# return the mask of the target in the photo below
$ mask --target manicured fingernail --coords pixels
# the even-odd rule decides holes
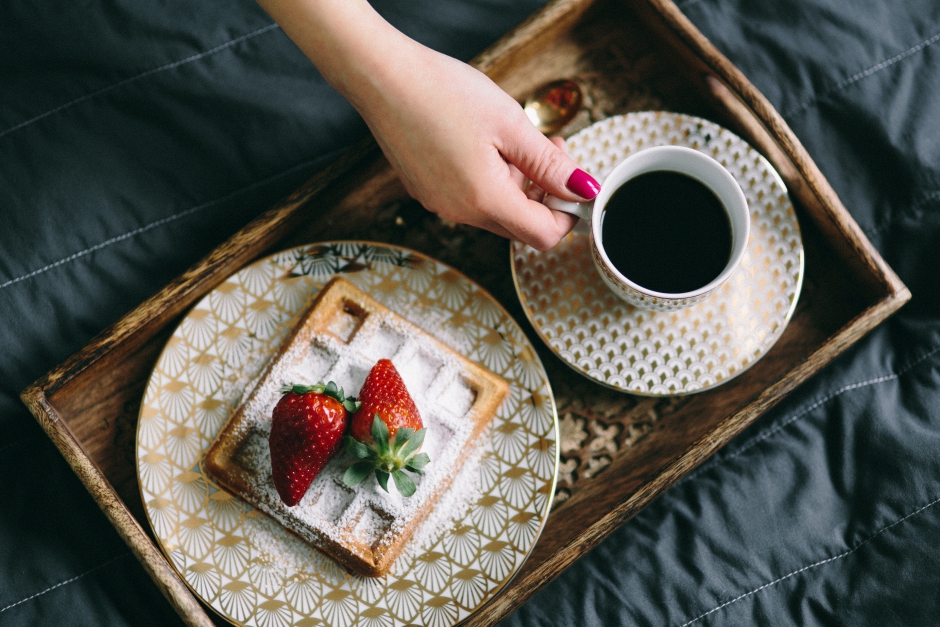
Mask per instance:
[[[601,188],[598,182],[586,172],[580,169],[576,169],[570,176],[566,184],[567,189],[586,200],[590,200],[597,196]]]

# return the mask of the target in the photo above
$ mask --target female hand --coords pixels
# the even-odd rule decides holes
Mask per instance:
[[[566,213],[552,211],[540,202],[543,190],[567,200],[582,200],[595,196],[598,190],[587,188],[578,196],[565,187],[578,166],[563,150],[563,141],[552,142],[537,131],[519,104],[476,69],[419,45],[411,45],[406,67],[397,69],[380,96],[362,103],[360,110],[382,149],[401,178],[408,192],[428,209],[448,219],[473,225],[527,243],[540,250],[551,248],[574,226],[576,218]],[[535,185],[526,189],[527,178]]]
[[[365,0],[261,0],[262,4],[332,84],[358,109],[411,196],[442,217],[483,228],[525,242],[542,251],[552,247],[575,225],[576,217],[547,209],[541,202],[542,189],[567,201],[594,198],[600,186],[565,154],[561,140],[549,140],[536,130],[519,105],[485,75],[466,64],[436,52],[406,37],[377,14]]]

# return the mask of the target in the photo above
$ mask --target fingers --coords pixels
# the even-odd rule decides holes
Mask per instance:
[[[531,197],[533,190],[538,197],[545,194],[536,188],[530,188],[527,194],[513,187],[507,194],[503,195],[498,220],[498,230],[489,226],[484,227],[498,234],[502,231],[508,232],[509,236],[542,251],[552,248],[576,225],[577,218],[569,214],[550,210],[538,200]]]
[[[510,164],[511,169],[516,172],[523,182],[523,188],[528,198],[537,202],[542,202],[547,192],[537,183],[529,179],[517,168]],[[555,146],[564,151],[565,149],[565,142],[563,138],[556,136],[548,138]]]
[[[567,155],[564,150],[540,133],[532,124],[526,120],[522,122],[514,122],[500,147],[501,154],[524,174],[541,188],[551,194],[563,199],[572,201],[589,200],[595,197],[600,190],[600,184],[592,177],[577,166],[576,162]]]
[[[553,247],[575,226],[578,219],[569,214],[548,209],[541,203],[547,192],[537,183],[529,179],[514,165],[508,164],[510,185],[523,190],[524,200],[512,188],[503,196],[505,204],[513,206],[504,208],[498,215],[499,223],[491,220],[484,227],[493,232],[518,240],[543,251]],[[553,137],[548,140],[560,150],[564,150],[564,138]]]
[[[550,142],[552,142],[555,146],[561,150],[566,152],[565,141],[562,137],[558,136],[552,136],[548,138]]]

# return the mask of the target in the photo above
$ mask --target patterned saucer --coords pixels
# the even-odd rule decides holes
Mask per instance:
[[[630,113],[600,121],[567,139],[568,153],[600,182],[625,156],[651,146],[671,144],[692,147],[720,161],[741,185],[751,212],[751,235],[746,253],[736,273],[714,295],[689,308],[668,313],[639,310],[617,298],[599,277],[591,261],[588,236],[573,233],[545,254],[518,242],[512,244],[511,261],[515,286],[527,317],[548,347],[570,367],[602,385],[630,393],[649,396],[681,395],[711,389],[740,374],[764,355],[781,336],[796,306],[804,274],[804,252],[797,218],[782,179],[763,156],[736,135],[710,121],[687,115],[659,111]]]
[[[137,470],[142,499],[158,544],[184,581],[203,601],[233,624],[266,627],[280,626],[419,625],[446,627],[463,621],[493,597],[521,567],[538,538],[552,504],[558,464],[558,432],[556,408],[543,366],[521,329],[490,295],[452,268],[409,250],[360,242],[336,242],[295,248],[255,262],[229,278],[195,305],[174,332],[158,361],[144,395],[137,434]],[[454,481],[461,488],[447,492],[387,575],[376,579],[355,576],[248,504],[222,490],[205,474],[203,460],[207,449],[320,287],[337,274],[468,357],[507,379],[511,388],[484,442],[482,456]]]

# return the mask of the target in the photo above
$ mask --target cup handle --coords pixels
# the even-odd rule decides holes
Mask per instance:
[[[577,233],[586,234],[590,234],[590,225],[593,208],[593,201],[581,203],[577,202],[563,200],[547,193],[542,202],[550,209],[572,214],[580,218],[579,222],[575,226],[573,231]]]

